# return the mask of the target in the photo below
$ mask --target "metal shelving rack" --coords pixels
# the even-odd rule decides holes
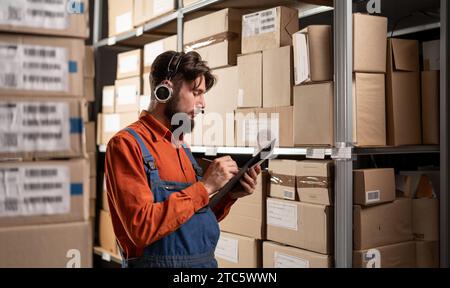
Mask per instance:
[[[358,157],[364,155],[423,154],[435,154],[440,153],[441,192],[440,199],[440,251],[441,267],[450,267],[450,234],[449,209],[450,205],[449,184],[448,172],[450,167],[448,114],[450,103],[448,99],[449,90],[447,76],[449,65],[449,59],[446,52],[449,48],[449,25],[448,20],[450,8],[446,0],[435,0],[440,2],[440,21],[421,23],[400,28],[394,31],[393,36],[405,35],[440,28],[441,46],[441,83],[440,112],[441,142],[440,146],[424,146],[369,148],[353,148],[352,143],[352,11],[353,0],[333,0],[334,4],[335,62],[335,141],[337,149],[321,149],[320,153],[334,158],[336,163],[335,184],[335,266],[339,268],[352,267],[352,236],[353,218],[352,179],[353,161]],[[186,7],[182,7],[182,0],[178,0],[179,10],[149,22],[142,26],[118,36],[102,39],[103,0],[94,0],[94,24],[93,39],[96,50],[106,47],[129,46],[128,41],[166,25],[176,25],[176,32],[178,36],[178,50],[182,51],[183,23],[185,17],[200,10],[207,8],[219,9],[224,7],[269,6],[285,5],[296,6],[299,10],[299,18],[308,17],[333,10],[331,7],[302,4],[295,0],[203,0]],[[192,147],[193,152],[206,155],[229,154],[249,155],[254,153],[255,148],[227,147]],[[311,153],[311,149],[301,148],[279,148],[274,153],[281,156],[306,156]],[[390,5],[401,0],[381,2],[385,5]],[[106,152],[106,146],[99,146],[99,152]],[[104,253],[97,249],[96,254]]]

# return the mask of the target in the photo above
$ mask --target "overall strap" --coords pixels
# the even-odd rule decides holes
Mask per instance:
[[[201,177],[203,175],[203,171],[202,169],[197,162],[194,157],[192,153],[189,148],[188,148],[186,144],[183,143],[182,146],[185,152],[189,158],[196,173],[197,178]]]

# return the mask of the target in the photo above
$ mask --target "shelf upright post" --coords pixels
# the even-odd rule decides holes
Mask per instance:
[[[449,94],[448,73],[450,65],[448,54],[449,45],[449,14],[450,8],[447,0],[441,0],[441,36],[440,59],[441,63],[440,80],[440,150],[440,237],[440,263],[442,268],[449,268],[450,262],[449,264],[450,253],[449,249],[450,241],[449,232],[450,228],[449,215],[450,202],[449,187],[449,176],[448,174],[450,162],[449,146],[449,128],[448,124],[449,118],[450,107]]]
[[[102,24],[103,10],[103,0],[94,0],[94,10],[93,37],[93,45],[94,45],[100,41],[102,36],[102,28],[103,22]]]
[[[352,23],[352,0],[334,0],[334,31],[335,87],[335,113],[334,118],[335,144],[337,148],[352,149],[352,76],[353,64],[352,60],[353,50],[352,42],[353,36]],[[336,268],[348,268],[352,267],[352,241],[353,215],[352,174],[352,159],[337,158],[335,162],[335,217],[334,219],[335,247],[334,251]]]
[[[177,48],[178,52],[182,52],[183,50],[183,46],[184,28],[184,20],[183,8],[183,2],[182,0],[178,0],[177,19]]]

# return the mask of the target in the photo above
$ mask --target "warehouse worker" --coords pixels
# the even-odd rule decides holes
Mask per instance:
[[[188,148],[183,142],[183,134],[192,131],[195,116],[205,108],[205,93],[213,86],[215,79],[209,68],[197,52],[180,53],[169,51],[158,56],[153,63],[150,81],[153,93],[151,104],[148,111],[143,111],[137,121],[115,135],[108,144],[105,162],[106,181],[109,205],[115,234],[121,249],[124,267],[203,268],[218,267],[214,255],[220,232],[218,224],[229,212],[236,199],[252,194],[255,188],[257,176],[261,171],[259,166],[249,170],[236,188],[216,206],[212,209],[208,207],[209,196],[224,186],[238,171],[237,164],[228,156],[215,159],[202,177],[202,171]],[[174,115],[182,115],[190,128],[179,135],[174,136],[180,125],[172,125]]]

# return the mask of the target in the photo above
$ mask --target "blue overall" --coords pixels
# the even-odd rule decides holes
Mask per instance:
[[[123,267],[138,268],[217,268],[217,263],[214,256],[214,252],[219,238],[220,232],[216,217],[210,208],[206,208],[199,211],[175,231],[159,240],[146,247],[141,257],[128,259],[123,260]],[[144,166],[150,188],[153,194],[155,203],[166,201],[171,194],[180,191],[194,184],[192,183],[186,183],[163,181],[161,180],[153,157],[145,145],[141,137],[132,129],[126,128],[127,131],[133,135],[140,147],[143,156]],[[183,145],[185,151],[191,162],[196,173],[197,182],[201,179],[202,170],[187,147]]]

